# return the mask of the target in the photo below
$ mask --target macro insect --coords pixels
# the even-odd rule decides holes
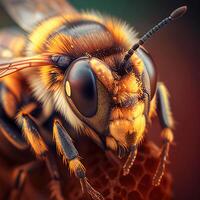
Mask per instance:
[[[164,172],[170,145],[173,141],[173,119],[170,108],[167,89],[164,84],[158,81],[154,62],[148,53],[142,46],[152,35],[170,22],[182,16],[187,10],[186,6],[180,7],[174,11],[166,18],[139,39],[129,26],[119,20],[93,12],[79,12],[64,0],[3,0],[3,5],[9,14],[26,33],[17,29],[3,29],[0,33],[0,135],[7,139],[11,145],[20,150],[22,154],[31,148],[37,158],[29,164],[23,166],[17,171],[13,187],[10,192],[20,192],[27,175],[41,160],[46,162],[52,180],[60,187],[59,172],[54,160],[52,144],[57,147],[57,152],[63,157],[64,163],[68,163],[69,169],[79,180],[83,191],[96,200],[104,199],[102,195],[91,186],[86,176],[86,170],[80,160],[79,154],[74,145],[71,136],[74,132],[84,134],[91,138],[100,148],[111,156],[114,151],[119,157],[128,157],[123,167],[123,174],[127,176],[134,162],[138,147],[145,135],[150,120],[157,113],[163,129],[161,135],[163,141],[159,164],[152,181],[155,186],[159,184]],[[62,197],[62,192],[56,196]]]

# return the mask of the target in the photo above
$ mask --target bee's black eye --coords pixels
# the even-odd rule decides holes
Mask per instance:
[[[69,56],[63,55],[53,55],[51,58],[51,60],[55,66],[65,69],[70,65],[71,59],[70,60]]]
[[[95,115],[97,111],[97,93],[96,78],[90,67],[90,62],[88,58],[83,58],[73,62],[70,66],[70,68],[67,74],[67,78],[65,84],[67,85],[65,86],[67,95],[70,96],[74,104],[81,114],[85,116],[86,117],[91,117]]]

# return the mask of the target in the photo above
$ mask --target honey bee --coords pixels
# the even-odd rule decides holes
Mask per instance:
[[[128,174],[136,158],[138,145],[142,142],[151,119],[157,113],[163,129],[161,133],[163,144],[158,167],[152,182],[155,186],[159,184],[164,173],[170,145],[173,141],[173,131],[174,123],[170,108],[168,92],[164,84],[158,81],[154,62],[148,53],[142,46],[153,34],[170,22],[182,16],[188,8],[183,6],[173,11],[170,15],[149,31],[142,37],[138,39],[134,31],[126,24],[116,19],[93,12],[79,12],[64,0],[3,0],[3,5],[10,15],[25,32],[15,29],[3,29],[0,33],[0,127],[1,137],[5,138],[17,149],[25,151],[30,147],[36,155],[36,161],[21,167],[16,173],[14,186],[11,190],[10,195],[14,192],[20,192],[28,172],[37,166],[38,162],[42,160],[46,162],[53,182],[60,188],[60,182],[59,173],[53,157],[51,143],[55,144],[59,155],[63,156],[63,162],[68,164],[70,171],[79,179],[83,192],[87,193],[95,200],[103,200],[103,196],[91,186],[86,176],[86,170],[80,160],[79,154],[73,143],[71,129],[75,132],[87,135],[109,155],[116,153],[121,157],[128,156],[123,168],[123,176]],[[54,194],[57,199],[63,198],[61,189]],[[45,136],[46,132],[51,133],[48,140]],[[52,122],[51,116],[56,116]],[[68,123],[71,128],[66,128]]]

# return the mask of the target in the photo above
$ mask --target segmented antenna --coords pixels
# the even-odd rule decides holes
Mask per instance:
[[[173,20],[177,19],[181,17],[185,14],[187,10],[187,6],[183,6],[178,8],[171,13],[169,17],[167,17],[161,21],[161,22],[156,25],[140,38],[138,42],[132,46],[133,47],[129,50],[128,51],[124,57],[123,61],[121,63],[119,68],[119,72],[122,74],[127,74],[131,72],[133,68],[125,64],[127,63],[127,62],[137,49],[147,41],[151,36]]]

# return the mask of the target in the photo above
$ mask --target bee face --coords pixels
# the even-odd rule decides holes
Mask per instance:
[[[139,100],[139,99],[142,94],[140,83],[134,73],[118,79],[114,78],[114,73],[108,65],[102,61],[96,58],[81,57],[71,63],[65,74],[64,84],[64,88],[67,102],[73,111],[79,119],[87,124],[92,129],[101,134],[110,134],[120,143],[128,147],[132,145],[134,140],[139,140],[140,138],[144,131],[145,126],[144,107],[144,102]]]
[[[101,75],[97,69],[97,63],[102,66],[100,71],[108,69],[106,65],[101,61],[96,58],[81,57],[72,62],[69,67],[65,74],[64,84],[64,88],[66,96],[67,101],[69,105],[78,117],[86,123],[92,128],[97,131],[101,133],[105,131],[105,127],[108,127],[108,121],[110,110],[111,104],[111,100],[110,95],[108,89],[104,86],[104,82]]]

